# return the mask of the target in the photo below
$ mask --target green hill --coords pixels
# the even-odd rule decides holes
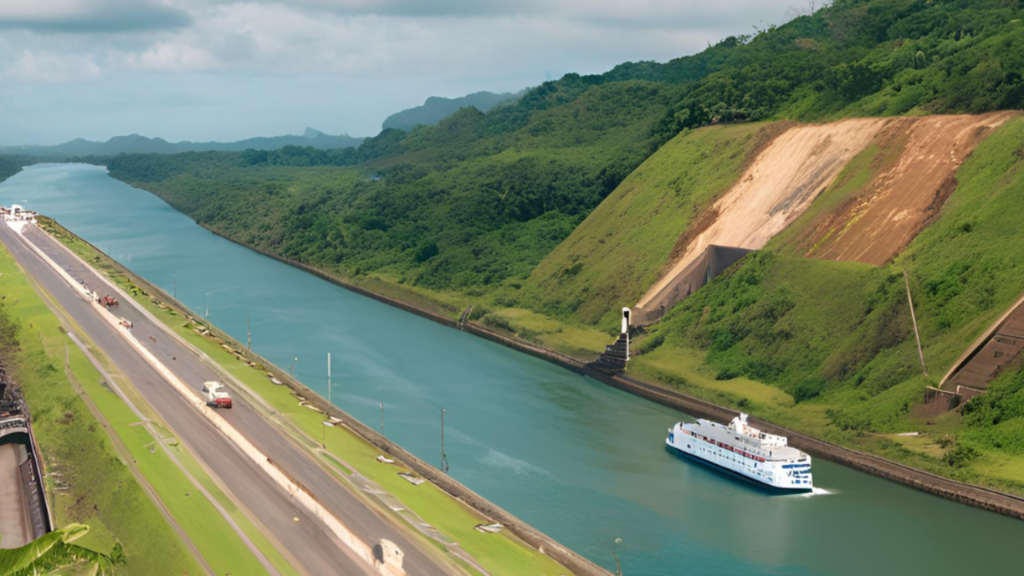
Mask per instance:
[[[563,242],[534,269],[525,284],[523,300],[531,307],[553,316],[612,328],[618,324],[619,308],[634,304],[654,281],[667,261],[680,233],[718,196],[734,182],[760,142],[772,133],[772,124],[740,124],[704,128],[685,132],[664,145],[641,165]]]
[[[481,91],[457,98],[429,97],[423,105],[401,111],[387,117],[382,124],[382,130],[395,129],[408,131],[419,125],[425,125],[432,126],[464,107],[472,107],[482,112],[486,112],[495,107],[516,98],[520,94],[506,93],[497,94],[485,91]]]
[[[702,289],[673,309],[647,336],[636,364],[639,372],[669,385],[692,387],[702,372],[713,381],[714,397],[776,420],[804,423],[803,429],[848,443],[858,443],[943,474],[1024,492],[1019,431],[1024,424],[1024,374],[1017,365],[998,378],[988,393],[965,405],[966,419],[955,411],[930,422],[914,408],[923,401],[924,386],[935,384],[960,353],[1019,297],[1024,287],[1024,254],[1017,248],[1024,240],[1024,230],[1016,221],[1024,206],[1024,119],[1009,122],[981,144],[957,173],[959,183],[936,221],[923,231],[891,265],[876,267],[858,263],[800,259],[789,255],[782,238]],[[930,379],[921,375],[902,272],[909,276]],[[770,384],[788,395],[782,402],[747,402],[750,381]],[[936,443],[957,441],[978,460],[973,467],[943,459]],[[931,450],[907,450],[883,435],[925,430]],[[706,367],[698,370],[680,351],[697,351]]]
[[[14,156],[4,156],[0,155],[0,182],[11,176],[19,172],[23,166],[35,162],[26,158]]]
[[[678,95],[678,87],[638,81],[609,83],[585,89],[581,81],[552,86],[532,97],[528,123],[516,130],[519,111],[498,109],[488,115],[466,107],[434,127],[420,127],[407,134],[389,129],[356,150],[322,152],[295,148],[266,153],[120,156],[107,163],[113,176],[152,191],[202,223],[241,241],[349,276],[371,272],[434,291],[494,286],[510,279],[523,278],[659,144],[651,132],[665,109]]]
[[[436,126],[422,126],[406,134],[388,129],[356,150],[317,155],[289,152],[258,157],[120,159],[111,163],[113,175],[157,193],[210,226],[272,250],[350,275],[376,273],[429,290],[481,290],[505,281],[521,283],[538,263],[646,157],[681,131],[706,124],[778,118],[824,120],[856,115],[920,114],[926,112],[974,112],[1024,106],[1024,13],[1017,2],[991,1],[846,0],[751,37],[731,37],[701,53],[664,63],[625,63],[600,76],[569,75],[526,92],[519,100],[483,113],[467,108]],[[255,195],[248,202],[267,202],[272,216],[254,221],[245,219],[218,196],[236,196],[239,180],[256,189],[280,187],[279,178],[288,178],[290,190],[317,189],[319,195],[301,200]],[[265,170],[267,166],[325,165],[356,168],[359,179],[344,170],[328,185],[320,172]],[[232,168],[219,179],[207,170],[207,162]],[[195,177],[203,180],[201,199],[190,187]],[[155,184],[150,173],[174,173]],[[308,235],[313,226],[323,234]]]

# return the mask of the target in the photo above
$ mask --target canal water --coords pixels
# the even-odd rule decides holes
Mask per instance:
[[[242,342],[246,336],[246,310],[252,313],[253,348],[327,397],[326,354],[333,356],[334,402],[371,426],[379,426],[379,402],[385,402],[385,434],[425,460],[440,465],[440,410],[446,409],[446,445],[451,474],[477,492],[613,572],[616,551],[625,576],[695,574],[921,574],[934,575],[1022,574],[1019,546],[1024,542],[1024,522],[960,505],[820,460],[813,467],[820,494],[772,496],[666,453],[663,446],[667,428],[683,414],[608,387],[545,362],[362,297],[209,233],[156,197],[108,177],[103,167],[52,163],[30,167],[0,185],[0,204],[19,203],[52,217],[200,313]]]

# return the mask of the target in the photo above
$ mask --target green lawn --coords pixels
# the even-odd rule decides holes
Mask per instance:
[[[584,326],[561,321],[533,311],[521,308],[502,308],[486,314],[480,318],[480,323],[489,328],[498,330],[570,356],[581,358],[595,357],[611,340],[609,334],[592,326]]]

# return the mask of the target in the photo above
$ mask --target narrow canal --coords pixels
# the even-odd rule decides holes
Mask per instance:
[[[688,574],[1008,574],[1021,572],[1017,548],[1024,539],[1024,522],[963,506],[822,461],[815,462],[815,479],[823,494],[771,496],[670,455],[662,448],[667,427],[685,415],[602,385],[558,367],[362,297],[211,234],[156,197],[108,177],[104,168],[54,163],[32,167],[0,184],[0,204],[19,203],[52,217],[197,311],[209,310],[209,320],[244,342],[247,310],[252,312],[253,348],[326,397],[326,354],[333,354],[334,402],[372,426],[379,426],[378,402],[385,403],[385,431],[390,438],[436,466],[440,459],[440,409],[446,408],[447,455],[454,478],[604,567],[614,570],[612,552],[618,550],[625,576]]]

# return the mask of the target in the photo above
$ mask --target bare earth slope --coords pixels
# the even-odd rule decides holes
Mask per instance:
[[[682,296],[672,283],[711,245],[759,249],[802,214],[816,197],[829,186],[849,160],[861,152],[875,137],[887,121],[880,119],[853,119],[829,124],[797,126],[780,135],[760,154],[735,185],[708,210],[709,214],[697,221],[710,222],[698,235],[686,230],[680,240],[692,238],[682,246],[677,246],[678,256],[667,273],[642,297],[636,307],[651,312],[661,307],[671,308]]]
[[[1017,114],[1013,112],[998,112],[979,116],[937,116],[917,118],[901,118],[889,120],[877,138],[879,146],[895,148],[896,160],[875,174],[867,184],[849,196],[834,209],[818,216],[813,223],[799,233],[797,246],[804,256],[843,261],[857,261],[877,265],[885,264],[904,248],[926,226],[933,220],[957,184],[955,173],[977,145],[997,127]]]

